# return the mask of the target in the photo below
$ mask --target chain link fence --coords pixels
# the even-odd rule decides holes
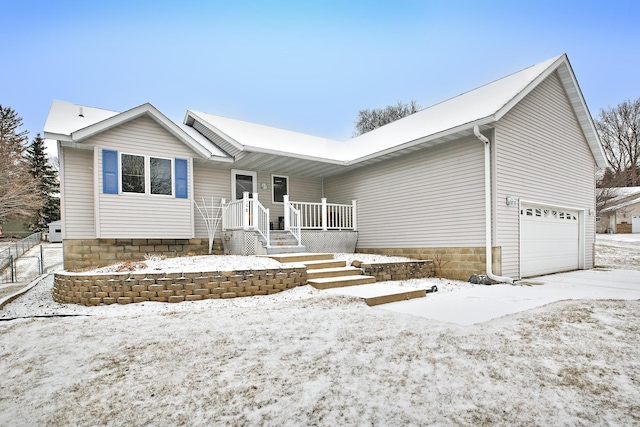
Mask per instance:
[[[41,242],[42,234],[39,232],[31,235],[23,239],[11,242],[4,248],[0,250],[0,283],[12,283],[18,280],[16,268],[16,260],[22,256],[33,247]],[[42,256],[41,254],[38,261],[40,274],[42,272]]]

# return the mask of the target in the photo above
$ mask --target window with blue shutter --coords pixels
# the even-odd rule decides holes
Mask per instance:
[[[188,173],[187,160],[183,159],[175,159],[175,198],[188,198]]]
[[[118,194],[118,152],[113,150],[102,150],[103,193],[112,194]]]

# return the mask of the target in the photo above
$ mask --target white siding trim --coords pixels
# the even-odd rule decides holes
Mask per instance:
[[[94,174],[93,172],[94,184],[94,212],[95,234],[96,238],[101,238],[100,215],[100,201],[99,199],[101,190],[100,185],[100,181],[97,174],[102,174],[101,158],[102,148],[98,146],[94,146],[93,154]]]
[[[66,201],[65,192],[66,188],[65,183],[65,175],[64,150],[61,141],[57,140],[57,146],[59,161],[59,168],[60,190],[60,206],[62,226],[62,240],[66,239]]]
[[[194,214],[195,216],[194,202],[195,198],[194,189],[194,179],[193,162],[193,158],[188,158],[188,169],[189,167],[188,174],[189,178],[188,187],[189,185],[188,192],[189,190],[188,198],[190,201],[190,210],[191,232],[191,238],[195,238],[195,219]]]

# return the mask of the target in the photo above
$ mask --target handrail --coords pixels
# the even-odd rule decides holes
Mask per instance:
[[[259,202],[257,193],[253,193],[251,199],[248,192],[244,192],[242,199],[237,200],[227,203],[223,212],[222,227],[224,231],[229,230],[250,230],[257,231],[266,241],[267,246],[269,246],[270,240],[270,220],[269,209],[266,208]]]
[[[302,230],[301,221],[300,210],[296,209],[291,203],[288,195],[284,195],[284,213],[285,231],[289,231],[295,238],[297,240],[298,246],[301,246],[301,228]]]

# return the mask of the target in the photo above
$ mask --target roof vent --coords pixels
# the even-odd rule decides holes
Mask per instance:
[[[83,111],[83,107],[79,107],[79,112],[78,116],[80,117],[84,117]]]

